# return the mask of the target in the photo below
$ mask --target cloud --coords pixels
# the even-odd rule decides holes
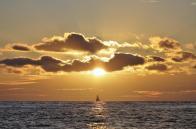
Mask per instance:
[[[196,43],[187,43],[183,45],[185,46],[184,47],[190,50],[196,50]]]
[[[187,48],[193,50],[195,46],[193,45],[195,44],[190,44],[182,45],[177,41],[173,39],[165,37],[166,38],[155,37],[153,37],[149,39],[151,44],[151,47],[160,52],[163,52],[164,55],[168,57],[167,58],[176,62],[191,61],[196,59],[196,55],[194,53],[185,51],[184,52],[183,48]],[[158,58],[154,59],[156,60],[157,59],[158,61]]]
[[[81,34],[77,33],[65,33],[64,37],[57,37],[47,38],[43,39],[43,42],[38,44],[34,45],[34,48],[38,50],[48,51],[61,52],[65,52],[69,50],[73,50],[82,51],[86,52],[95,53],[100,50],[107,48],[107,46],[103,44],[104,43],[100,40],[94,37],[88,38]]]
[[[149,70],[162,71],[160,72],[168,70],[168,66],[166,64],[160,63],[153,63],[151,64],[146,66],[145,68]]]
[[[84,71],[88,71],[93,69],[96,67],[100,66],[104,68],[108,71],[116,71],[123,70],[124,67],[137,65],[141,65],[145,63],[145,59],[144,58],[140,56],[134,55],[127,53],[128,54],[120,53],[116,53],[106,62],[99,59],[93,58],[91,56],[90,60],[85,61],[77,60],[72,60],[71,62],[67,62],[65,63],[64,61],[48,56],[43,56],[39,59],[22,58],[18,58],[6,59],[0,61],[0,64],[3,64],[8,66],[17,67],[22,67],[26,65],[39,66],[47,72],[59,72],[57,71],[71,72],[75,71],[77,72]]]
[[[176,40],[165,37],[166,38],[156,37],[152,37],[148,40],[150,40],[151,46],[153,48],[161,52],[175,51],[179,51],[181,50],[181,46],[177,40],[176,42]]]
[[[134,91],[134,93],[136,93],[140,95],[149,96],[153,97],[154,96],[158,96],[162,95],[162,92],[156,91]]]
[[[192,6],[196,6],[196,2],[194,0],[191,4]]]
[[[142,0],[143,2],[148,3],[159,3],[161,1],[157,0]]]
[[[20,51],[30,51],[30,49],[27,45],[19,44],[14,44],[13,46],[12,44],[12,49]]]
[[[26,44],[18,43],[14,43],[12,44],[7,44],[3,47],[5,48],[0,48],[0,52],[17,52],[15,51],[22,52],[30,52],[32,50],[31,46],[30,46]]]
[[[141,65],[145,63],[145,61],[144,57],[142,57],[140,56],[127,53],[128,54],[124,53],[117,53],[108,61],[110,62],[106,63],[106,69],[109,71],[114,71],[121,70],[125,67],[128,66]]]
[[[196,93],[196,90],[184,90],[186,91],[181,91],[179,92],[186,93]]]
[[[31,45],[25,44],[8,44],[1,50],[6,57],[0,56],[6,59],[0,60],[0,64],[5,67],[8,73],[28,74],[27,70],[32,72],[31,73],[53,72],[57,72],[61,71],[66,72],[73,72],[88,71],[93,69],[96,67],[100,67],[104,68],[108,72],[125,70],[132,70],[137,71],[155,73],[153,71],[163,73],[163,71],[170,72],[172,67],[173,72],[179,71],[188,71],[192,70],[193,65],[196,58],[194,51],[188,52],[184,51],[183,49],[191,50],[195,49],[195,44],[181,44],[176,40],[166,37],[163,38],[159,37],[153,37],[149,38],[149,42],[144,43],[137,41],[130,43],[127,42],[121,43],[112,40],[104,41],[98,39],[94,37],[86,37],[79,33],[65,33],[64,36],[56,36],[49,38],[44,38],[42,42]],[[38,59],[37,56],[32,54],[39,53],[39,56],[45,54],[50,56],[42,56]],[[28,53],[25,57],[21,57],[23,53],[29,51],[34,53]],[[80,60],[85,58],[82,56],[89,56],[88,60]],[[38,69],[36,70],[29,70],[31,69]],[[18,53],[16,54],[10,52],[12,52]],[[178,62],[184,62],[182,63],[176,63]],[[191,61],[192,65],[189,64]],[[34,59],[31,57],[35,57]],[[58,52],[60,53],[53,53]]]
[[[166,60],[164,58],[157,56],[148,56],[148,61],[151,62],[164,62]]]
[[[188,94],[195,94],[196,92],[196,90],[192,89],[193,90],[188,89],[190,90],[186,90],[172,91],[166,91],[154,90],[156,91],[152,90],[139,90],[133,91],[132,95],[133,94],[136,93],[136,94],[148,97],[157,97],[162,95],[163,96],[167,96],[176,95],[174,94],[179,95],[183,95],[181,96]]]
[[[0,85],[3,86],[4,84],[4,86],[8,85],[6,86],[18,85],[20,86],[21,85],[34,84],[38,82],[40,80],[46,79],[45,75],[44,77],[42,76],[21,76],[15,75],[15,76],[3,79],[1,79]]]
[[[11,59],[5,59],[0,61],[0,64],[4,64],[8,66],[20,67],[26,65],[39,65],[39,62],[36,60],[35,60],[28,58],[13,58]]]
[[[4,64],[8,66],[18,67],[22,67],[26,65],[39,66],[41,66],[44,70],[49,71],[58,71],[59,69],[59,67],[60,63],[64,63],[63,62],[52,57],[48,56],[45,56],[41,57],[41,58],[37,60],[28,58],[19,58],[5,59],[0,61],[0,64]]]
[[[24,85],[38,83],[36,82],[29,82],[31,81],[27,82],[18,82],[14,81],[16,82],[0,82],[0,85]]]
[[[73,88],[64,88],[62,89],[56,89],[57,91],[66,92],[81,92],[92,91],[94,89],[92,88],[79,88],[81,89]]]
[[[115,71],[119,71],[128,66],[140,65],[144,64],[145,61],[143,57],[138,56],[130,54],[119,53],[115,53],[108,61],[103,61],[99,59],[92,58],[88,61],[84,62],[84,61],[77,60],[73,60],[71,64],[67,64],[62,67],[62,70],[67,72],[76,71],[86,71],[94,69],[96,67],[103,67],[105,70],[110,72]]]
[[[183,51],[181,52],[176,53],[175,57],[172,58],[172,60],[174,60],[176,62],[180,62],[190,60],[196,60],[196,55],[192,54],[194,53],[188,52]]]

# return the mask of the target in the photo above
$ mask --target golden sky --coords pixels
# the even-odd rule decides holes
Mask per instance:
[[[131,1],[125,0],[119,1],[115,0],[101,1],[91,0],[81,1],[83,0],[73,1],[69,0],[63,1],[59,0],[55,2],[51,0],[36,1],[30,0],[21,0],[20,2],[10,1],[0,1],[0,15],[1,19],[0,24],[0,100],[42,100],[89,101],[94,100],[96,95],[99,94],[101,99],[108,101],[167,101],[181,100],[183,101],[196,100],[196,34],[196,19],[195,15],[196,11],[196,1],[192,0],[185,1],[181,0],[176,1],[162,0],[136,0]]]

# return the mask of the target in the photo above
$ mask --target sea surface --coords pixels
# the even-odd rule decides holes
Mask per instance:
[[[196,129],[196,102],[97,102],[99,103],[93,102],[0,102],[0,129]]]

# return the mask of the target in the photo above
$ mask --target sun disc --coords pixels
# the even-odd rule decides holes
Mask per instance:
[[[95,76],[102,76],[106,73],[104,69],[100,68],[94,68],[96,69],[92,70],[92,74]]]

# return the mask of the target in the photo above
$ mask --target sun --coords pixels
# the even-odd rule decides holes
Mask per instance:
[[[106,74],[106,71],[104,69],[100,68],[94,68],[96,69],[92,70],[92,74],[95,76],[102,76]]]

